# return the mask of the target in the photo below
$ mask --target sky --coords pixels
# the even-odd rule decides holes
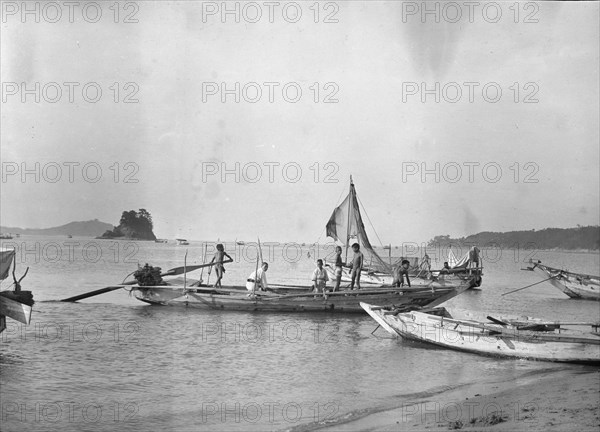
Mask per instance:
[[[482,3],[471,12],[465,2],[428,3],[433,12],[423,14],[422,2],[281,2],[272,9],[265,2],[227,2],[228,14],[223,14],[223,2],[145,2],[94,3],[76,2],[73,9],[3,1],[0,43],[2,93],[0,137],[0,225],[40,229],[93,218],[116,225],[123,210],[146,208],[153,216],[156,236],[164,238],[212,239],[314,242],[325,241],[324,225],[348,191],[351,175],[364,210],[363,217],[375,244],[382,243],[424,242],[436,235],[464,236],[482,231],[509,231],[599,224],[599,6],[597,2]]]

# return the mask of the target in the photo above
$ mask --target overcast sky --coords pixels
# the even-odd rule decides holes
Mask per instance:
[[[439,23],[433,14],[421,16],[421,2],[321,2],[281,3],[271,11],[265,3],[237,3],[241,16],[221,15],[221,2],[161,2],[121,2],[118,17],[111,2],[101,4],[101,10],[78,2],[71,21],[68,7],[40,9],[39,24],[33,14],[22,15],[21,2],[3,2],[1,37],[1,150],[2,170],[0,222],[3,226],[46,227],[95,218],[116,225],[123,210],[145,208],[153,215],[157,237],[199,239],[255,239],[257,235],[266,241],[323,241],[326,221],[348,190],[350,174],[371,222],[383,243],[423,242],[438,234],[461,236],[481,232],[599,224],[599,3],[503,3],[500,12],[484,2],[472,11],[439,5]],[[222,82],[231,93],[221,93]]]

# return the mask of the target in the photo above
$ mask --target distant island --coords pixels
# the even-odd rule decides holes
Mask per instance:
[[[104,232],[102,235],[96,238],[103,239],[117,239],[140,240],[156,240],[156,237],[153,232],[153,224],[151,215],[146,209],[139,209],[139,213],[133,210],[123,212],[118,226]]]
[[[548,228],[540,230],[500,232],[482,232],[464,237],[454,239],[447,235],[436,236],[428,242],[430,247],[435,244],[440,245],[454,244],[477,245],[481,247],[486,245],[495,244],[503,248],[521,248],[530,246],[536,249],[554,249],[575,250],[579,249],[592,250],[600,250],[600,226],[578,226],[575,228],[569,228],[565,229],[555,228]]]
[[[102,222],[97,219],[93,219],[95,220],[71,222],[61,226],[39,229],[41,228],[30,228],[8,227],[0,226],[0,232],[4,234],[34,235],[61,236],[97,237],[108,229],[112,229],[112,225],[107,223]]]

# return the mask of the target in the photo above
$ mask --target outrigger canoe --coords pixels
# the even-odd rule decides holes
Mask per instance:
[[[16,268],[15,249],[0,248],[0,281],[7,278],[12,263],[14,262],[13,272],[14,286],[13,290],[0,291],[0,333],[6,329],[6,317],[10,318],[25,324],[30,324],[32,309],[34,302],[32,292],[21,290],[20,281],[27,275],[27,270],[21,278],[17,280],[15,273]]]
[[[575,323],[543,322],[538,320],[516,321],[503,321],[489,317],[492,323],[454,319],[445,308],[436,308],[418,311],[400,312],[394,308],[377,306],[361,302],[361,307],[382,327],[393,335],[446,348],[485,355],[542,360],[546,361],[600,364],[600,323]],[[564,328],[564,326],[591,326],[591,333]]]
[[[532,270],[553,286],[561,291],[568,296],[575,299],[583,299],[600,301],[600,276],[595,276],[571,272],[566,270],[558,269],[541,264],[541,261],[536,261],[530,260],[531,267],[529,267],[525,270]]]
[[[140,301],[156,305],[181,306],[207,309],[251,311],[363,313],[360,302],[365,301],[384,304],[420,307],[432,304],[441,304],[470,288],[468,282],[459,286],[448,287],[435,283],[425,288],[392,288],[349,290],[330,292],[325,295],[304,290],[299,287],[282,293],[258,291],[252,294],[243,286],[237,286],[218,288],[202,286],[181,286],[181,278],[170,280],[168,285],[154,286],[131,286],[131,293]]]
[[[410,263],[409,272],[412,287],[417,288],[430,285],[431,281],[445,280],[445,285],[453,284],[460,287],[465,279],[471,281],[472,287],[479,287],[482,282],[482,269],[479,265],[481,261],[479,255],[479,248],[472,247],[458,263],[456,267],[441,275],[439,271],[431,270],[428,257],[424,256],[420,263],[417,257],[400,257],[392,264],[391,246],[383,247],[389,251],[388,263],[374,249],[368,237],[362,217],[355,187],[351,176],[350,179],[349,193],[339,206],[335,207],[325,227],[327,236],[345,245],[346,254],[345,261],[348,262],[348,255],[351,243],[358,243],[363,256],[363,267],[361,271],[360,284],[370,286],[391,286],[395,281],[396,272],[403,260],[407,259]],[[345,283],[351,283],[351,271],[349,267],[344,265],[342,268],[341,281]],[[325,262],[325,266],[330,280],[335,280],[336,276],[334,264]]]

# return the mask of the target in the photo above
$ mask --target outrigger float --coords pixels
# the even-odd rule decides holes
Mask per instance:
[[[0,248],[0,281],[7,278],[12,263],[14,262],[12,274],[14,282],[14,286],[13,290],[0,291],[0,333],[6,329],[6,317],[10,318],[25,324],[30,324],[32,309],[34,303],[32,291],[22,291],[20,283],[27,274],[29,267],[25,272],[21,278],[17,280],[15,274],[16,268],[15,249]]]
[[[454,319],[445,308],[431,308],[418,311],[406,311],[393,307],[376,306],[361,302],[361,307],[382,327],[393,335],[445,348],[492,356],[532,359],[548,361],[600,364],[600,322],[591,323],[575,322],[544,322],[540,320],[522,319],[510,320],[487,317],[490,323],[467,320]],[[564,327],[591,327],[591,331],[585,332]]]
[[[600,301],[600,276],[595,276],[572,272],[543,265],[539,260],[535,261],[530,259],[531,266],[523,270],[534,271],[550,284],[571,298],[576,299],[583,299]]]

